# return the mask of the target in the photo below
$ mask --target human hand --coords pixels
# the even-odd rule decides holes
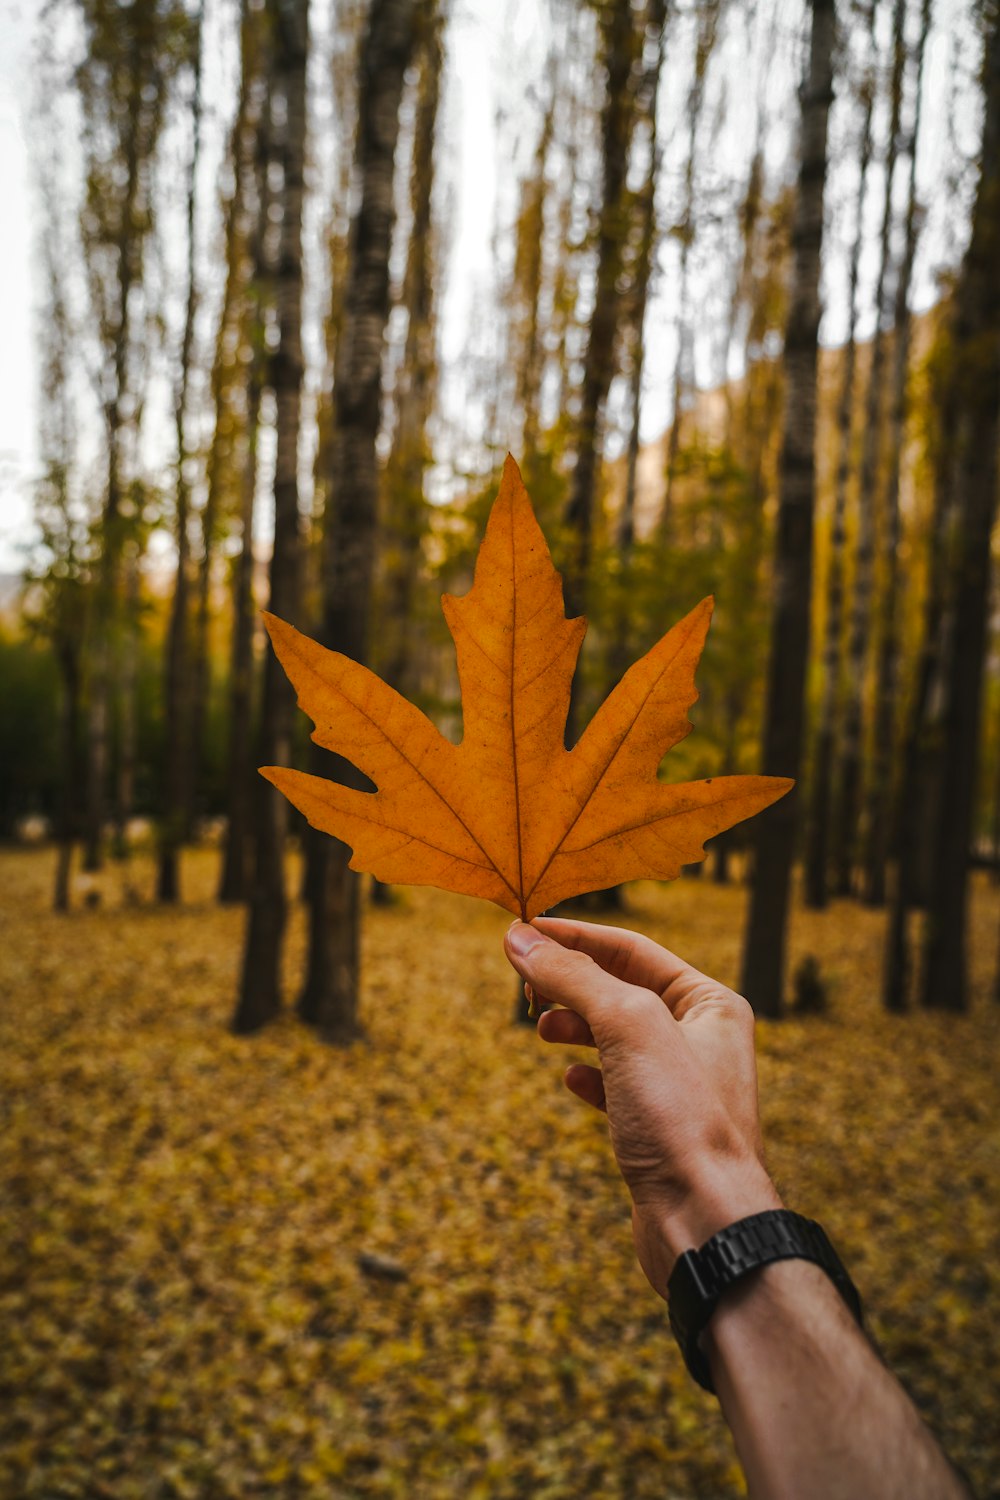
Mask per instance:
[[[739,1218],[782,1204],[763,1166],[751,1008],[744,999],[643,936],[621,929],[555,918],[538,918],[531,925],[515,922],[505,937],[506,955],[542,1004],[566,1007],[543,1012],[537,1027],[546,1042],[597,1047],[601,1068],[574,1063],[565,1074],[566,1085],[585,1102],[607,1112],[613,1149],[633,1200],[633,1230],[638,1258],[654,1289],[664,1296],[675,1257]]]

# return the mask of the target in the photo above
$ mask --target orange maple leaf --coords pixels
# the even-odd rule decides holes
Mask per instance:
[[[639,877],[673,879],[684,865],[704,858],[704,841],[779,799],[794,783],[785,777],[731,776],[671,785],[657,780],[660,761],[692,728],[686,714],[698,696],[693,679],[710,621],[713,599],[703,600],[624,675],[570,751],[563,744],[572,680],[587,621],[565,617],[561,583],[515,462],[509,455],[476,563],[473,588],[462,598],[445,595],[441,603],[456,647],[464,730],[460,745],[449,742],[422,712],[367,668],[343,655],[326,649],[274,616],[264,615],[274,648],[314,726],[313,740],[354,763],[378,788],[370,793],[279,766],[260,770],[317,828],[352,846],[351,867],[389,883],[427,884],[488,899],[527,920],[563,899]]]

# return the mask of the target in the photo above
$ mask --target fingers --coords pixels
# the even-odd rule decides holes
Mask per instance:
[[[606,1113],[607,1109],[603,1077],[600,1069],[584,1064],[574,1064],[566,1070],[564,1081],[568,1089],[589,1105]]]
[[[639,1010],[647,1012],[653,1004],[657,1010],[665,1010],[656,994],[649,989],[624,982],[599,966],[589,954],[564,946],[530,925],[515,922],[505,936],[505,950],[511,963],[537,994],[549,1002],[565,1006],[579,1014],[596,1036],[603,1020],[606,1036],[610,1025],[616,1030],[629,1014]]]
[[[571,1010],[562,1009],[543,1012],[538,1023],[538,1033],[543,1040],[553,1043],[594,1047],[596,1045],[590,1028],[583,1018]]]
[[[620,980],[662,993],[680,978],[694,972],[683,960],[643,935],[619,928],[561,918],[539,917],[531,924],[564,946],[587,954],[602,968]]]

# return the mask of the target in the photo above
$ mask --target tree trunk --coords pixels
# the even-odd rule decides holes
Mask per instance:
[[[893,360],[891,392],[889,472],[886,485],[882,543],[883,578],[877,613],[874,730],[865,827],[862,892],[867,905],[880,906],[885,904],[894,769],[896,765],[899,658],[899,552],[901,540],[900,477],[907,422],[907,383],[911,342],[910,289],[918,235],[916,184],[916,156],[920,125],[924,53],[931,20],[931,0],[923,0],[915,66],[915,102],[908,140],[909,174],[903,250],[898,272],[895,299]],[[902,48],[902,36],[896,44]]]
[[[721,8],[720,0],[699,0],[695,10],[697,31],[693,74],[687,100],[687,117],[689,129],[684,184],[684,200],[681,219],[675,230],[680,242],[680,260],[678,272],[677,352],[674,366],[671,421],[667,440],[664,470],[664,491],[659,526],[664,539],[669,539],[673,519],[674,491],[680,447],[682,406],[693,385],[693,331],[689,301],[689,272],[690,252],[694,237],[694,210],[697,158],[697,138],[705,96],[705,82],[708,65],[714,45]]]
[[[953,440],[957,413],[950,328],[943,352],[934,363],[939,377],[931,385],[931,401],[935,403],[938,432],[932,517],[927,541],[928,581],[924,602],[920,646],[902,740],[902,764],[893,801],[889,844],[895,878],[891,884],[883,976],[883,1003],[889,1011],[902,1012],[908,1005],[910,969],[908,918],[924,886],[922,867],[926,864],[924,824],[934,819],[932,811],[941,776],[933,774],[939,755],[930,711],[935,684],[941,684],[943,631],[949,570],[948,557],[956,527],[953,519],[956,503]]]
[[[601,12],[605,90],[601,119],[602,165],[602,197],[597,236],[596,290],[583,365],[583,379],[574,468],[565,520],[571,539],[571,553],[563,582],[568,616],[585,614],[605,402],[615,370],[615,348],[620,299],[618,287],[624,239],[623,206],[629,150],[635,118],[632,72],[641,39],[641,27],[628,0],[612,0]],[[567,744],[574,741],[579,707],[575,688],[567,722]]]
[[[802,98],[800,162],[793,225],[794,262],[784,350],[787,387],[778,478],[778,505],[773,612],[763,740],[763,770],[797,778],[801,770],[805,690],[809,643],[812,569],[820,273],[823,237],[823,209],[835,25],[834,0],[813,0],[809,74]],[[794,791],[755,821],[755,869],[743,959],[743,991],[759,1015],[776,1017],[782,1013],[788,909],[798,818],[797,796]]]
[[[380,628],[383,679],[405,696],[412,697],[417,686],[415,649],[419,652],[414,616],[423,537],[427,530],[427,503],[424,490],[426,470],[432,458],[427,433],[435,402],[437,375],[437,342],[434,302],[434,228],[432,220],[434,181],[434,153],[443,58],[439,0],[429,0],[419,18],[417,51],[420,73],[415,120],[410,189],[411,224],[402,300],[407,312],[407,332],[397,390],[395,431],[385,475],[386,516],[383,540]],[[391,905],[393,898],[390,886],[373,879],[371,893],[374,905]]]
[[[540,304],[543,285],[544,257],[545,207],[548,190],[547,169],[555,131],[556,87],[553,83],[553,91],[546,109],[535,153],[532,173],[523,185],[516,228],[512,290],[513,337],[515,376],[515,396],[522,424],[521,455],[526,474],[530,477],[536,457],[539,431],[539,406],[544,360]]]
[[[395,433],[387,467],[385,489],[387,503],[382,629],[388,639],[382,670],[383,678],[404,695],[413,694],[413,610],[422,541],[427,525],[427,504],[424,492],[425,473],[431,458],[427,434],[436,395],[437,346],[434,299],[434,227],[432,221],[434,182],[434,152],[443,59],[439,0],[426,0],[419,28],[420,77],[415,122],[410,198],[412,217],[403,295],[408,318],[402,368],[399,375]]]
[[[185,432],[191,360],[197,304],[195,219],[197,176],[200,151],[202,86],[201,67],[204,0],[195,20],[194,88],[192,102],[192,142],[187,199],[188,287],[174,412],[177,459],[175,511],[176,577],[166,647],[164,700],[166,717],[165,776],[160,841],[157,898],[165,903],[180,900],[179,861],[181,845],[189,829],[190,707],[189,633],[190,551],[189,539],[190,487],[187,471],[188,450]]]
[[[196,808],[206,755],[206,728],[210,679],[210,635],[213,567],[225,497],[231,482],[238,423],[233,406],[234,387],[248,378],[254,361],[259,369],[263,338],[258,328],[251,327],[251,367],[244,367],[239,360],[249,265],[260,276],[260,258],[246,243],[262,211],[260,182],[266,169],[268,134],[265,123],[270,106],[259,15],[251,11],[250,0],[241,0],[241,70],[238,103],[228,146],[233,176],[225,217],[225,280],[210,381],[214,426],[206,464],[206,499],[200,515],[201,550],[198,564],[192,622],[189,754],[189,807]],[[248,184],[255,174],[258,180],[253,202],[248,204]]]
[[[130,541],[126,548],[123,563],[123,603],[116,664],[118,686],[117,707],[117,762],[115,782],[114,822],[115,828],[113,851],[115,859],[126,864],[130,857],[129,826],[134,810],[137,740],[138,619],[140,584],[140,558],[138,542]],[[126,895],[132,897],[131,875],[125,877]]]
[[[250,763],[246,749],[252,743],[254,603],[253,588],[254,561],[253,532],[257,479],[257,439],[261,391],[258,371],[252,367],[247,392],[246,451],[244,462],[240,552],[234,562],[233,583],[233,620],[230,663],[229,735],[227,759],[227,822],[218,900],[226,904],[247,900],[251,807],[256,785],[255,770]],[[253,355],[252,366],[258,365],[258,355]]]
[[[276,447],[274,489],[274,540],[270,571],[270,609],[285,620],[299,613],[300,525],[297,475],[302,375],[302,218],[307,114],[308,0],[271,0],[274,92],[283,100],[283,120],[280,128],[281,230],[274,286],[278,344],[270,358],[268,371],[276,405]],[[287,908],[284,866],[287,803],[277,790],[261,778],[256,785],[254,864],[241,986],[232,1027],[239,1033],[253,1032],[268,1022],[281,1007],[280,970]],[[259,764],[289,765],[295,696],[273,650],[265,657]]]
[[[641,111],[647,127],[649,160],[646,176],[637,198],[636,241],[629,290],[629,343],[630,422],[626,461],[625,489],[616,531],[617,561],[621,586],[619,590],[609,652],[609,678],[614,684],[623,676],[631,661],[627,583],[635,544],[635,516],[645,342],[644,337],[649,288],[657,244],[655,196],[662,163],[657,126],[658,101],[666,38],[667,8],[665,0],[653,0],[647,9],[648,44],[655,47],[652,61],[646,66]]]
[[[360,200],[350,235],[346,293],[334,392],[335,420],[325,522],[322,642],[363,663],[368,657],[370,608],[376,545],[378,474],[376,444],[381,418],[383,344],[389,308],[389,259],[395,214],[394,167],[404,75],[413,51],[417,0],[372,0],[360,55],[356,171]],[[317,832],[310,832],[309,941],[306,977],[299,1001],[299,1013],[330,1041],[347,1042],[358,1035],[359,919],[358,877],[350,871],[348,847]],[[347,761],[315,751],[313,765],[319,771],[356,787],[368,784]]]
[[[840,680],[843,619],[847,497],[851,468],[857,337],[859,319],[858,294],[859,267],[864,239],[864,206],[871,153],[875,80],[872,66],[864,83],[864,108],[859,157],[859,183],[856,207],[856,224],[849,271],[849,335],[843,354],[844,366],[837,413],[837,465],[830,542],[822,668],[822,684],[806,832],[804,871],[804,904],[813,909],[824,909],[828,898],[828,866],[833,805],[832,792],[836,713]],[[875,49],[874,24],[876,9],[873,3],[871,48]]]
[[[70,880],[73,850],[77,825],[77,811],[80,788],[79,765],[80,691],[80,640],[68,637],[57,643],[61,688],[60,737],[60,770],[57,827],[58,854],[53,903],[54,911],[67,912],[70,906]]]
[[[113,327],[100,330],[110,336],[110,391],[105,404],[107,443],[107,482],[101,531],[101,549],[95,605],[89,689],[87,787],[84,869],[96,872],[103,862],[103,831],[107,800],[112,682],[121,612],[122,495],[121,452],[124,420],[123,409],[129,386],[130,298],[137,265],[133,242],[141,176],[139,116],[142,108],[143,38],[141,21],[130,27],[127,51],[129,78],[129,119],[124,131],[125,183],[122,206],[114,242],[117,280],[117,309]]]
[[[884,425],[884,370],[889,320],[886,283],[891,261],[892,191],[900,132],[904,51],[905,0],[894,0],[894,42],[890,94],[890,119],[885,168],[885,191],[879,250],[879,265],[875,295],[877,324],[873,340],[867,387],[858,498],[857,539],[847,658],[847,691],[835,806],[833,864],[838,895],[851,894],[857,853],[862,794],[865,682],[871,633],[874,551],[875,502]]]
[[[958,385],[958,424],[955,436],[958,536],[950,585],[952,628],[947,638],[943,677],[945,688],[942,721],[940,794],[933,816],[927,916],[924,935],[921,1004],[958,1011],[968,1008],[966,931],[970,848],[973,828],[989,600],[990,542],[997,506],[1000,429],[1000,164],[1000,10],[994,7],[989,19],[984,62],[985,106],[980,176],[973,213],[972,232],[955,295],[954,377]]]
[[[253,539],[258,473],[258,439],[264,347],[264,299],[270,276],[265,237],[273,199],[267,183],[270,138],[268,94],[251,142],[243,136],[234,145],[246,159],[240,186],[243,190],[237,199],[243,216],[246,247],[253,269],[239,325],[250,352],[246,372],[246,410],[240,478],[240,550],[233,565],[232,584],[233,618],[230,646],[229,698],[229,727],[227,751],[227,822],[219,889],[219,901],[232,904],[248,899],[252,832],[251,823],[257,786],[256,766],[247,751],[253,742],[254,636],[255,625],[254,594],[255,559]],[[245,56],[244,73],[248,79],[250,63]]]

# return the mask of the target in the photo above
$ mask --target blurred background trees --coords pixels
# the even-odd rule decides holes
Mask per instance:
[[[692,735],[664,767],[670,778],[749,770],[798,775],[798,794],[714,850],[715,876],[751,883],[744,978],[751,1001],[768,1016],[785,1006],[784,937],[802,858],[808,903],[858,899],[888,909],[884,1003],[964,1006],[965,894],[973,865],[999,863],[1000,701],[992,544],[997,495],[1000,44],[996,0],[806,0],[790,8],[728,0],[553,0],[453,7],[447,0],[130,0],[54,0],[35,45],[39,82],[31,126],[37,236],[39,458],[16,598],[2,621],[2,835],[32,819],[58,837],[57,907],[97,898],[102,860],[126,857],[140,819],[156,838],[159,901],[184,898],[184,847],[212,832],[221,846],[219,898],[248,904],[247,941],[234,1026],[254,1031],[282,1007],[282,934],[289,900],[307,900],[311,933],[298,1011],[332,1040],[358,1034],[360,887],[340,846],[307,835],[254,767],[292,761],[357,782],[356,772],[314,749],[258,623],[262,606],[372,665],[457,735],[461,725],[452,653],[435,605],[442,587],[463,590],[505,449],[518,456],[566,582],[568,605],[591,619],[573,710],[573,734],[628,664],[706,592],[718,597]],[[302,892],[288,888],[283,852],[293,842],[306,850]]]

